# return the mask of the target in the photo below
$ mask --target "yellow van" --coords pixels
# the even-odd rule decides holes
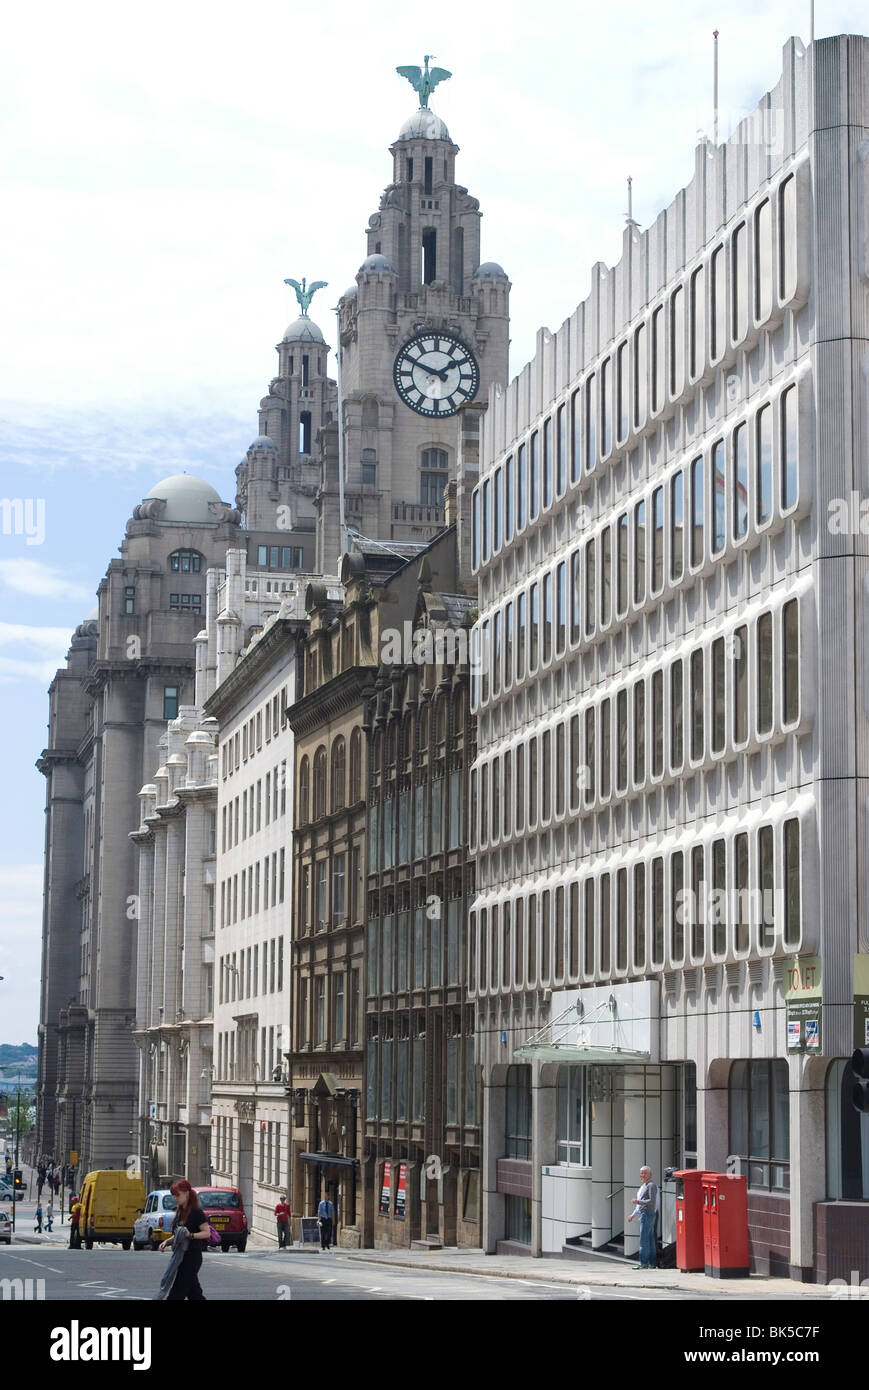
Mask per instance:
[[[80,1219],[80,1234],[86,1249],[92,1250],[94,1242],[120,1243],[125,1250],[129,1249],[133,1238],[133,1223],[145,1204],[145,1191],[141,1173],[123,1170],[93,1170],[85,1177],[79,1198],[82,1208]]]

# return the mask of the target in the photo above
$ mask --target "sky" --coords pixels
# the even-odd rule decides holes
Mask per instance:
[[[779,79],[782,47],[791,33],[809,39],[809,5],[741,0],[624,0],[613,6],[552,0],[470,0],[458,8],[322,0],[315,6],[154,0],[147,6],[48,1],[6,8],[0,76],[0,498],[31,500],[30,525],[0,524],[0,710],[6,737],[0,844],[0,1043],[37,1040],[45,783],[33,765],[46,741],[47,687],[118,546],[133,507],[158,480],[178,471],[196,472],[234,502],[234,469],[257,431],[256,407],[277,367],[274,346],[299,310],[285,277],[327,280],[310,313],[334,343],[333,308],[366,254],[365,228],[392,173],[388,147],[418,101],[394,67],[420,63],[426,51],[454,75],[430,100],[460,148],[456,175],[482,203],[482,259],[499,261],[511,277],[511,376],[532,356],[538,327],[556,329],[588,293],[592,264],[619,260],[630,174],[634,218],[646,227],[692,177],[695,144],[712,126],[712,30],[720,30],[720,130],[723,138]],[[865,29],[863,4],[817,2],[816,37]]]

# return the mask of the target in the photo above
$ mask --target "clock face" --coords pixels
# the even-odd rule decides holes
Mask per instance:
[[[475,397],[479,382],[479,368],[473,353],[464,343],[450,334],[432,331],[416,335],[403,346],[395,359],[393,376],[396,388],[404,403],[419,414],[432,417],[452,416],[461,404]]]

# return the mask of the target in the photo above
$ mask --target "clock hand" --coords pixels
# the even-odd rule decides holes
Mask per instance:
[[[421,366],[428,373],[439,377],[441,381],[446,381],[450,368],[439,369],[419,361],[417,365]]]

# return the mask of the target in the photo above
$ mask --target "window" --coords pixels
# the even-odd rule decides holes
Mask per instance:
[[[787,820],[784,824],[783,839],[783,862],[785,901],[784,941],[786,946],[797,947],[801,940],[801,873],[800,822],[796,818]]]
[[[344,853],[334,855],[332,874],[332,920],[334,925],[340,925],[345,917],[345,861],[346,857]]]
[[[557,412],[557,423],[556,442],[557,446],[556,465],[556,489],[559,496],[564,493],[566,486],[567,448],[567,411],[565,405],[559,405]]]
[[[174,719],[178,716],[179,693],[179,687],[175,686],[166,686],[163,692],[163,719],[168,720]]]
[[[743,423],[738,426],[734,432],[732,450],[732,500],[733,534],[735,540],[739,540],[747,534],[748,519],[748,427]]]
[[[333,743],[331,758],[331,809],[333,813],[344,808],[345,801],[345,741],[343,736],[338,736]]]
[[[546,419],[543,428],[543,467],[542,471],[543,493],[542,504],[544,508],[551,504],[553,493],[553,453],[552,420],[551,416]]]
[[[790,1188],[790,1150],[788,1063],[780,1058],[772,1061],[734,1061],[729,1080],[729,1152],[740,1158],[749,1188],[786,1191]]]
[[[779,292],[782,300],[787,301],[793,297],[797,288],[796,179],[792,175],[782,183],[779,193]]]
[[[717,554],[723,549],[726,537],[726,493],[724,440],[718,440],[712,445],[711,467],[713,498],[712,525],[712,553]]]
[[[497,551],[501,546],[501,523],[502,511],[503,477],[502,469],[498,468],[495,473],[494,482],[493,513],[493,550]]]
[[[692,514],[691,535],[691,565],[695,567],[703,563],[704,554],[704,461],[702,455],[691,462],[691,510]]]
[[[328,866],[325,858],[316,862],[316,930],[321,931],[327,927],[327,872]]]
[[[672,294],[670,302],[671,358],[670,388],[673,396],[681,395],[685,382],[685,348],[684,295],[682,288],[678,287]]]
[[[198,552],[186,550],[179,550],[169,556],[170,571],[185,573],[199,573],[201,569],[201,557]]]
[[[783,394],[781,401],[781,505],[785,510],[795,505],[798,497],[798,460],[797,415],[797,391],[795,387],[789,387]]]
[[[784,605],[782,612],[782,719],[784,724],[793,724],[799,719],[799,608],[797,600],[792,600]]]
[[[717,361],[725,351],[727,330],[727,295],[725,254],[723,246],[719,246],[713,253],[710,264],[711,282],[710,356],[713,361]]]
[[[326,791],[327,761],[325,748],[321,746],[316,752],[314,760],[313,785],[313,810],[312,819],[316,821],[326,815]],[[268,806],[268,775],[266,781],[266,801]]]
[[[507,544],[512,539],[514,520],[514,461],[512,455],[506,461],[504,468],[504,539]]]
[[[665,353],[665,323],[664,306],[658,306],[652,316],[652,409],[654,413],[661,410],[664,405],[666,360]]]
[[[201,595],[197,594],[188,594],[170,593],[170,611],[192,611],[197,613],[201,612]]]
[[[617,574],[617,616],[621,618],[627,612],[628,598],[628,518],[627,513],[622,513],[618,519],[616,529]]]
[[[596,422],[597,400],[596,378],[593,372],[587,380],[585,388],[585,399],[586,409],[585,430],[586,446],[585,450],[586,462],[586,471],[590,472],[594,469],[596,462]]]
[[[748,273],[747,238],[746,228],[744,222],[734,230],[731,241],[732,320],[731,325],[734,342],[742,341],[747,331],[749,294]]]
[[[641,427],[645,418],[647,406],[647,378],[648,366],[647,333],[645,324],[641,324],[635,332],[634,342],[634,423],[636,428]]]
[[[376,487],[376,474],[377,472],[376,463],[365,463],[364,461],[361,465],[361,483],[363,487]]]
[[[135,586],[124,586],[124,614],[131,615],[135,613]]]
[[[858,1112],[852,1104],[852,1095],[857,1078],[849,1061],[839,1059],[831,1063],[827,1076],[827,1103],[826,1107],[828,1199],[839,1201],[869,1201],[869,1114]]]
[[[516,526],[519,531],[525,526],[527,518],[527,506],[526,499],[527,495],[526,464],[526,447],[524,443],[519,446],[517,457],[517,469],[516,484],[517,492],[516,515]]]
[[[679,470],[670,481],[670,520],[671,542],[671,579],[674,583],[681,580],[683,571],[683,475]]]
[[[619,346],[616,359],[617,369],[616,396],[617,422],[617,437],[619,442],[624,440],[628,431],[628,404],[630,395],[628,343],[624,342]]]
[[[652,567],[651,582],[653,594],[660,593],[663,586],[664,546],[664,488],[660,486],[654,490],[652,498]]]
[[[444,503],[444,492],[448,479],[448,456],[445,450],[429,449],[423,451],[421,456],[420,505],[442,507]]]
[[[580,1066],[559,1066],[557,1076],[557,1155],[559,1164],[570,1164],[585,1165],[588,1161],[588,1137],[586,1117],[588,1112],[585,1093],[586,1068]]]
[[[725,742],[725,642],[723,638],[718,638],[712,643],[711,654],[711,688],[710,692],[712,711],[711,747],[713,753],[722,753]]]
[[[690,335],[690,374],[693,379],[701,375],[705,362],[705,284],[704,269],[701,265],[692,275],[690,285],[690,312],[691,316]]]
[[[529,1066],[510,1065],[507,1070],[506,1097],[505,1158],[531,1159],[531,1070]]]
[[[772,513],[773,481],[773,426],[772,407],[766,404],[758,413],[756,420],[756,480],[757,520],[759,526],[770,520]]]
[[[539,431],[534,431],[531,436],[529,446],[529,514],[531,521],[537,516],[540,504],[539,495]]]
[[[601,442],[601,448],[602,456],[606,456],[610,451],[612,446],[612,426],[611,359],[606,359],[601,366],[600,377]]]
[[[641,605],[645,598],[645,564],[646,546],[645,542],[646,526],[646,506],[645,501],[639,501],[634,510],[634,605]]]
[[[583,428],[582,429],[581,394],[578,388],[571,397],[571,426],[572,442],[571,465],[571,482],[575,483],[579,480],[581,473]]]
[[[767,319],[771,313],[773,292],[771,203],[766,198],[755,211],[755,318],[761,321]]]
[[[566,643],[566,614],[567,600],[566,587],[567,583],[566,574],[566,563],[562,562],[557,566],[556,579],[557,584],[556,609],[556,651],[559,655],[564,652]]]
[[[682,660],[676,660],[670,668],[670,754],[671,770],[675,773],[681,769],[683,761],[683,687]]]
[[[691,756],[693,761],[703,760],[705,750],[704,745],[704,652],[700,647],[691,654],[691,699],[692,715],[691,738]]]
[[[299,788],[298,805],[299,825],[303,826],[308,823],[309,807],[309,760],[305,755],[301,760],[299,776]],[[259,810],[259,796],[258,794],[257,803]],[[257,829],[259,829],[259,816],[258,818]]]
[[[773,721],[773,653],[772,614],[763,612],[757,620],[757,723],[758,733],[765,734],[771,732]]]

